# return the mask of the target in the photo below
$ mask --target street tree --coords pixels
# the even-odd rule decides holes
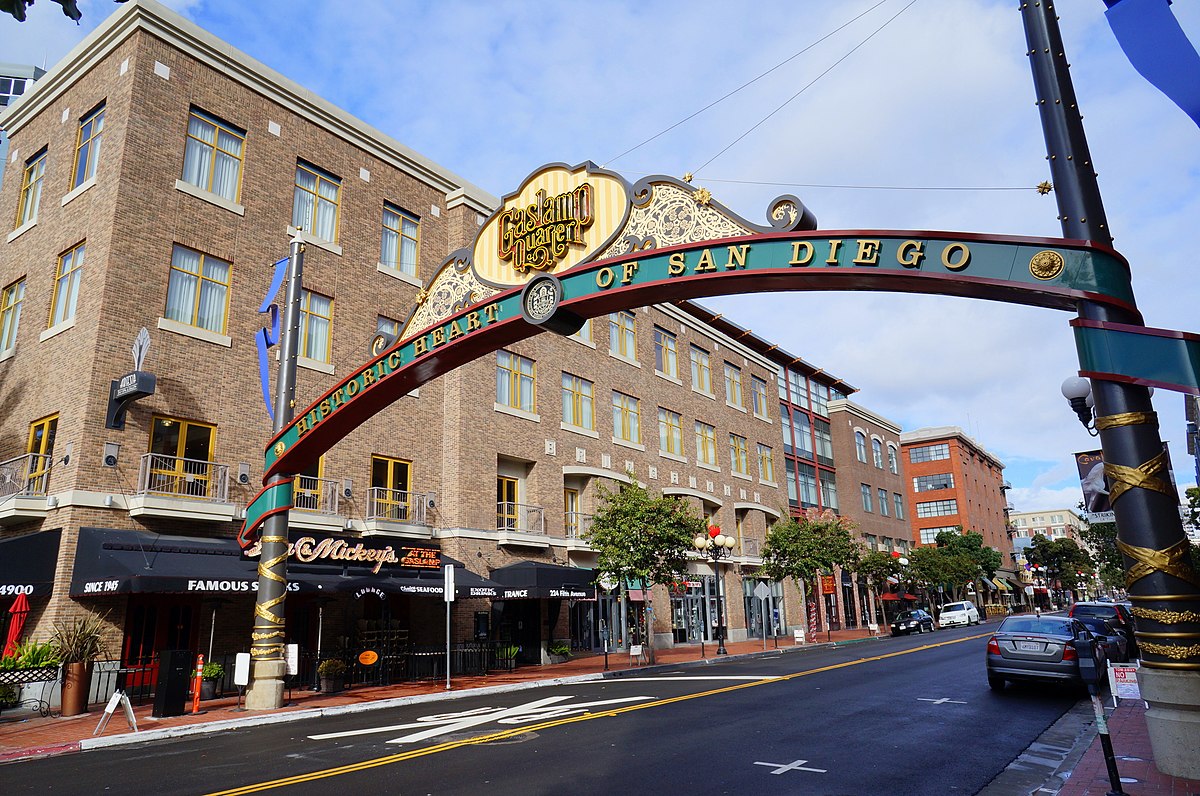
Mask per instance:
[[[693,515],[688,505],[677,498],[652,495],[631,476],[615,493],[601,484],[598,489],[602,507],[594,514],[590,529],[582,535],[597,553],[596,571],[622,584],[641,580],[647,589],[647,616],[642,617],[646,631],[644,635],[650,661],[654,662],[652,586],[666,586],[682,578],[686,570],[687,554],[693,547],[693,539],[707,529],[703,518]]]
[[[905,571],[908,581],[924,591],[932,605],[932,595],[938,592],[939,587],[954,600],[962,599],[965,585],[975,580],[980,574],[979,565],[970,555],[946,548],[936,547],[920,547],[908,552],[909,564]]]
[[[955,532],[944,531],[937,534],[935,538],[938,548],[948,554],[965,556],[975,563],[977,570],[966,578],[975,583],[976,595],[983,595],[982,585],[979,581],[981,576],[988,579],[994,578],[997,570],[1001,567],[1003,560],[1002,554],[993,548],[984,545],[982,535],[974,531],[964,532],[962,526],[958,526]],[[964,563],[956,561],[951,565],[957,575],[971,568]],[[954,581],[956,586],[961,586],[967,581]]]
[[[790,517],[774,525],[768,532],[762,552],[763,563],[762,570],[768,577],[780,581],[790,576],[810,599],[816,599],[812,587],[816,576],[822,573],[832,573],[835,566],[853,570],[862,558],[863,550],[861,543],[851,535],[856,526],[852,521],[829,510],[808,508],[797,517]]]
[[[1061,589],[1074,590],[1079,589],[1084,581],[1078,574],[1082,572],[1088,578],[1094,570],[1095,565],[1090,555],[1073,540],[1068,538],[1050,539],[1040,533],[1033,537],[1026,559],[1032,564],[1046,567],[1048,578],[1058,581]]]
[[[886,615],[883,609],[882,596],[887,590],[889,578],[894,578],[900,573],[901,567],[897,557],[883,551],[875,550],[863,555],[856,567],[856,572],[865,579],[875,594],[881,620],[886,623]]]
[[[1117,529],[1115,522],[1093,523],[1084,519],[1079,533],[1082,540],[1092,550],[1094,561],[1098,568],[1101,583],[1109,589],[1124,589],[1124,566],[1123,559],[1116,545]]]

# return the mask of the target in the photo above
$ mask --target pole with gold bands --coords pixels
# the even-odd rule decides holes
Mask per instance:
[[[1147,387],[1093,378],[1092,387],[1098,429],[1118,532],[1118,546],[1124,557],[1127,591],[1134,603],[1135,625],[1143,660],[1140,677],[1141,695],[1151,706],[1145,717],[1157,766],[1166,773],[1191,778],[1200,777],[1200,682],[1200,646],[1194,636],[1199,630],[1200,586],[1187,555],[1179,555],[1187,545],[1178,509],[1178,498],[1167,479],[1164,450]],[[1110,246],[1112,242],[1056,16],[1055,3],[1050,0],[1019,0],[1039,109],[1064,237]],[[1084,300],[1077,304],[1080,319],[1143,325],[1139,312]]]
[[[258,569],[258,583],[251,640],[252,679],[246,694],[246,708],[252,710],[274,710],[282,706],[286,665],[284,653],[285,629],[285,599],[287,590],[288,524],[289,510],[271,513],[263,524]],[[274,407],[273,436],[291,423],[294,415],[304,253],[304,244],[298,236],[291,242],[280,354]],[[268,491],[282,490],[290,494],[292,478],[274,474],[267,482]]]

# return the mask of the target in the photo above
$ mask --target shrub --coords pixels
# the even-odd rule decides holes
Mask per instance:
[[[570,647],[568,643],[561,641],[555,641],[548,646],[548,653],[552,655],[564,657],[569,657],[571,653]]]
[[[211,662],[205,664],[202,669],[202,679],[215,681],[223,678],[225,673],[223,665],[219,663]]]
[[[344,675],[347,668],[345,662],[339,659],[327,659],[318,664],[318,672],[319,676],[329,678],[336,678]]]
[[[509,644],[511,645],[502,645],[497,648],[497,657],[503,660],[515,659],[520,650],[519,646]]]

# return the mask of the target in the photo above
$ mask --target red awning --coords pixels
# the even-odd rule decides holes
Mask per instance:
[[[906,593],[902,595],[892,592],[881,594],[880,599],[884,601],[897,601],[902,600],[909,601],[913,601],[917,599],[916,595],[910,593]]]

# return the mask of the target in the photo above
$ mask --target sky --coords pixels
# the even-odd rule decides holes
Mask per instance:
[[[1033,190],[1050,176],[1016,0],[797,0],[730,3],[725,0],[578,2],[344,0],[172,0],[166,4],[228,43],[498,197],[513,191],[543,163],[592,161],[634,180],[649,174],[695,175],[694,183],[745,218],[762,224],[772,197],[797,194],[826,229],[921,229],[1061,237],[1056,201]],[[860,389],[851,399],[907,429],[957,425],[1005,463],[1010,502],[1018,512],[1073,507],[1082,499],[1072,453],[1099,448],[1060,396],[1060,383],[1079,369],[1067,312],[958,298],[875,292],[811,292],[720,297],[700,302]],[[1060,23],[1115,246],[1131,263],[1135,294],[1147,326],[1200,332],[1191,238],[1200,217],[1200,127],[1133,70],[1107,26],[1102,0],[1058,0]],[[0,61],[52,66],[118,6],[107,0],[81,0],[82,25],[76,26],[45,0],[20,24],[0,17]],[[1153,397],[1180,489],[1196,482],[1194,459],[1186,453],[1182,395],[1160,389]],[[1172,9],[1192,42],[1200,43],[1200,0],[1175,0]]]

